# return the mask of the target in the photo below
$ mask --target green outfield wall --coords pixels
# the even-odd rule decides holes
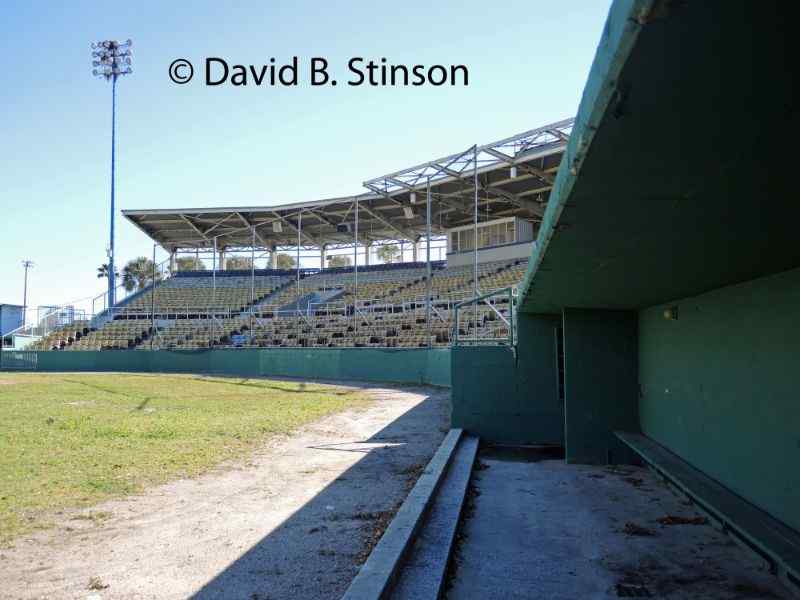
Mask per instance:
[[[641,395],[639,405],[642,431],[730,489],[800,531],[800,268],[640,311],[639,318],[639,375]],[[677,307],[677,319],[665,319],[664,309]]]
[[[119,351],[44,351],[35,353],[35,370],[43,372],[77,371],[171,373],[206,373],[245,376],[272,376],[323,379],[426,384],[450,387],[450,349],[437,349],[313,348],[270,348],[266,349],[220,349],[200,351],[147,351],[141,350]]]

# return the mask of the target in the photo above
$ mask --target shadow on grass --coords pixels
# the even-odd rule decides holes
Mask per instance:
[[[61,379],[63,382],[75,384],[83,386],[106,393],[119,396],[130,399],[143,401],[141,405],[142,409],[149,401],[153,399],[152,397],[144,397],[131,394],[86,381],[79,380],[67,379],[62,377]]]
[[[370,448],[350,451],[364,452],[364,456],[308,501],[279,526],[253,546],[192,596],[196,600],[228,598],[275,599],[340,598],[366,557],[365,544],[375,543],[378,530],[385,526],[391,513],[405,497],[420,469],[414,468],[428,462],[443,438],[447,414],[447,392],[427,390],[425,400],[393,421],[368,439],[339,444],[324,444],[312,449],[335,450],[335,446],[369,444]]]
[[[223,380],[227,378],[222,375],[212,375],[205,377],[191,377],[195,381],[224,385],[232,385],[262,389],[268,389],[278,391],[283,393],[306,394],[318,394],[324,391],[319,388],[308,388],[306,383],[302,381],[295,381],[288,379],[277,379],[272,377],[263,379],[253,378],[235,378],[239,380],[236,382],[232,376],[230,381]],[[291,389],[284,387],[268,384],[269,380],[275,380],[284,381],[288,383],[298,383],[298,389]],[[328,390],[333,394],[341,396],[347,396],[356,392],[353,390]],[[337,382],[340,385],[348,385],[348,387],[353,387],[349,384],[344,384]]]

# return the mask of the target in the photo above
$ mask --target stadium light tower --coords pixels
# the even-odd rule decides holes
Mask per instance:
[[[35,266],[34,262],[30,260],[23,260],[22,263],[25,272],[24,279],[23,304],[22,325],[26,325],[27,299],[28,275],[29,269]]]
[[[93,75],[112,82],[112,136],[111,159],[111,187],[110,210],[110,241],[108,253],[108,306],[112,307],[115,303],[115,288],[116,284],[115,261],[115,148],[115,123],[116,83],[118,78],[131,73],[132,52],[131,51],[132,42],[129,38],[126,42],[122,43],[112,40],[108,40],[91,43],[92,55]]]

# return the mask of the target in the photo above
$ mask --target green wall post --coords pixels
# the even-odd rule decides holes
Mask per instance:
[[[565,368],[565,452],[567,462],[589,464],[630,463],[634,461],[634,454],[613,435],[613,430],[639,431],[638,398],[637,313],[633,311],[578,309],[565,309],[563,313]]]

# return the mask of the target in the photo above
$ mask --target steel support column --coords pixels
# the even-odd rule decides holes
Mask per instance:
[[[432,275],[431,264],[431,198],[430,177],[427,181],[426,200],[426,292],[426,319],[428,335],[428,346],[432,346],[431,337],[432,333],[431,318],[431,292],[432,284],[431,279]]]
[[[478,283],[478,192],[478,145],[474,147],[473,169],[474,189],[474,298],[480,295]],[[478,336],[478,304],[476,301],[474,310],[475,322],[474,324],[475,328],[474,332],[476,343]]]

